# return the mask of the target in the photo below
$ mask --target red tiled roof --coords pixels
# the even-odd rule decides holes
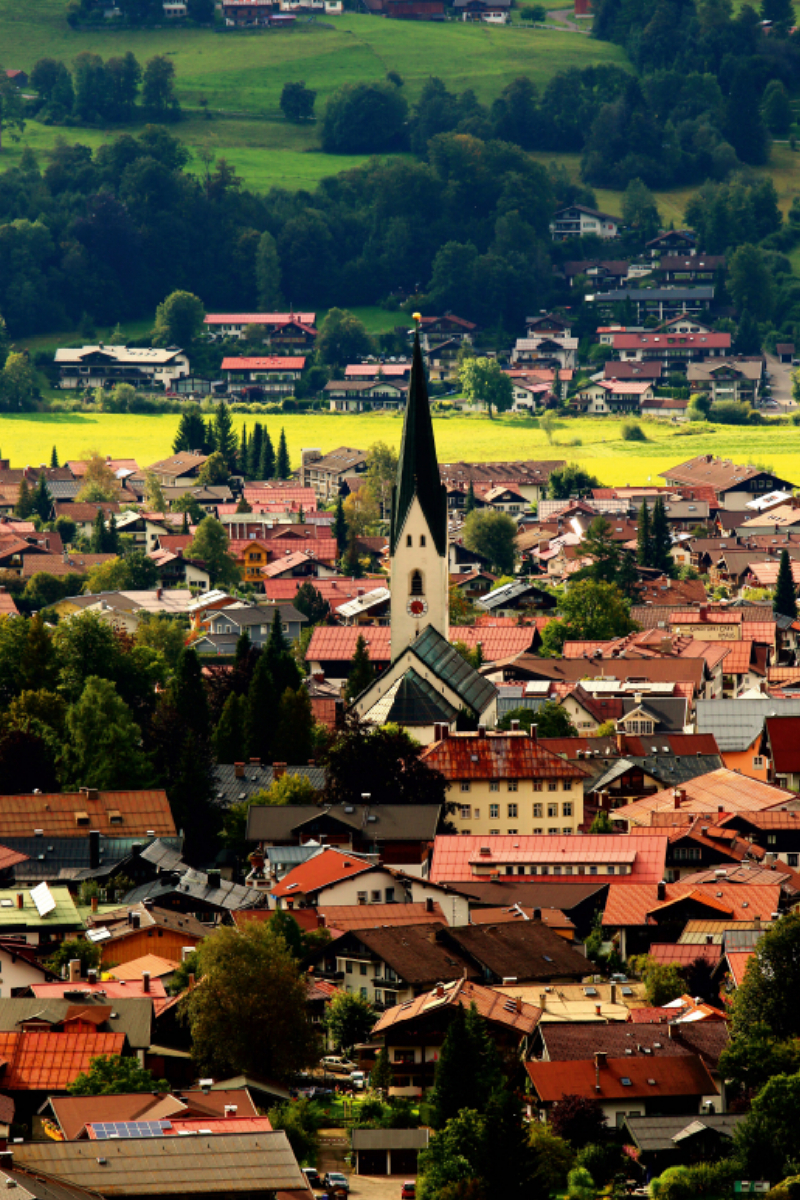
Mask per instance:
[[[352,930],[441,923],[447,923],[446,918],[438,903],[433,903],[431,910],[423,903],[410,903],[362,905],[324,905],[317,914],[323,919],[326,927],[332,927],[342,932]]]
[[[766,717],[766,729],[772,754],[775,773],[779,775],[787,775],[800,771],[800,717],[784,716],[776,717]]]
[[[390,661],[390,626],[316,626],[306,653],[306,662],[345,662],[352,659],[359,635],[364,637],[370,659],[373,663],[387,665]],[[511,634],[519,641],[526,641],[529,647],[533,638],[534,630],[532,626],[517,627],[524,636],[511,629],[490,627],[450,626],[450,642],[463,641],[471,649],[479,640],[483,647],[485,661],[497,661],[495,652],[506,654],[505,645]],[[385,579],[380,584],[375,581],[361,581],[362,585],[366,583],[365,591],[370,590],[370,582],[375,586],[385,586]],[[314,586],[326,582],[322,580],[310,580]],[[324,597],[331,602],[331,598],[323,592]],[[511,650],[511,654],[519,651]]]
[[[195,1117],[191,1118],[175,1117],[167,1118],[164,1122],[163,1136],[177,1136],[188,1133],[229,1134],[242,1134],[271,1132],[273,1127],[267,1116],[245,1116],[237,1117]],[[95,1123],[87,1123],[85,1127],[89,1140],[97,1140],[97,1134],[95,1130]],[[143,1117],[141,1122],[143,1126],[142,1136],[148,1136],[146,1130],[147,1118]]]
[[[460,642],[472,651],[480,643],[484,662],[491,662],[532,648],[536,633],[536,626],[521,626],[514,622],[512,627],[477,626],[454,627],[450,629],[450,642]]]
[[[110,561],[117,556],[110,554],[96,554],[71,551],[67,556],[52,554],[26,554],[23,559],[22,576],[27,579],[39,572],[60,576],[75,574],[87,574],[93,567]],[[27,550],[32,550],[31,546],[27,544]]]
[[[681,783],[681,798],[676,802],[675,789],[671,787],[616,809],[614,818],[635,823],[649,823],[649,815],[654,812],[670,810],[712,814],[742,811],[759,811],[786,803],[795,798],[794,793],[743,775],[724,767]]]
[[[307,895],[339,881],[350,878],[372,869],[372,864],[354,854],[328,849],[290,871],[283,878],[271,891],[271,895],[279,898]]]
[[[160,978],[150,977],[149,992],[144,991],[141,973],[136,977],[129,977],[126,981],[116,980],[104,980],[94,985],[82,980],[78,983],[65,981],[31,984],[31,990],[34,996],[40,998],[65,998],[65,993],[81,991],[93,995],[106,995],[110,1000],[132,998],[152,998],[154,1015],[158,1016],[166,1004],[168,998],[164,984]],[[172,970],[177,969],[177,964],[172,964]]]
[[[297,356],[285,357],[277,356],[255,357],[241,357],[229,357],[222,359],[221,370],[302,370],[305,365],[306,360],[305,356]]]
[[[225,324],[241,324],[246,325],[253,324],[269,326],[274,325],[284,325],[294,321],[307,326],[313,326],[316,316],[315,312],[267,312],[263,313],[223,313],[207,314],[203,322],[208,325]]]
[[[698,1057],[691,1055],[672,1057],[648,1057],[640,1059],[630,1056],[606,1059],[605,1065],[597,1069],[593,1058],[561,1062],[527,1062],[526,1069],[535,1090],[543,1103],[557,1103],[564,1095],[575,1094],[598,1100],[671,1097],[694,1097],[717,1094],[718,1090],[706,1067]]]
[[[149,971],[151,976],[151,982],[159,977],[172,974],[178,967],[178,962],[156,954],[145,954],[140,957],[108,969],[108,974],[117,980],[126,980],[136,981],[141,980],[142,971]]]
[[[276,909],[242,909],[232,913],[233,922],[241,928],[249,922],[267,923],[275,915]],[[292,911],[292,916],[302,931],[309,932],[318,928],[319,924],[316,908],[299,908]]]
[[[748,952],[728,952],[725,956],[726,961],[736,987],[740,986],[744,979],[748,964],[755,954],[752,950]]]
[[[166,793],[163,789],[143,790],[136,791],[102,791],[92,800],[83,792],[9,795],[3,797],[0,807],[0,837],[32,837],[35,829],[42,829],[44,837],[85,837],[90,829],[97,830],[109,837],[143,835],[152,830],[156,836],[176,836],[176,830]],[[77,815],[84,813],[90,818],[86,824],[77,824]],[[118,814],[121,820],[112,822],[112,814]]]
[[[460,977],[457,981],[446,982],[442,995],[438,995],[438,988],[418,996],[412,1001],[387,1009],[379,1018],[373,1029],[373,1034],[384,1032],[387,1028],[406,1021],[415,1021],[445,1007],[459,1006],[467,1010],[474,1004],[479,1015],[489,1022],[515,1029],[522,1035],[530,1034],[536,1026],[541,1015],[541,1009],[523,1001],[516,1001],[500,992]]]
[[[306,538],[301,541],[284,541],[277,539],[257,539],[264,542],[268,551],[271,563],[281,563],[291,554],[296,555],[300,553],[332,564],[338,556],[338,548],[335,538],[314,536]],[[309,581],[314,583],[313,579]]]
[[[757,917],[767,920],[772,912],[777,911],[780,900],[780,886],[752,886],[722,882],[702,885],[695,885],[690,878],[665,885],[665,897],[663,901],[658,900],[657,884],[649,883],[624,884],[620,881],[611,883],[602,920],[602,926],[616,928],[651,924],[648,918],[666,905],[691,894],[698,903],[707,904],[713,909],[723,911],[734,920],[752,920]]]
[[[664,965],[675,964],[681,967],[690,967],[696,960],[701,959],[713,965],[718,962],[721,954],[721,946],[717,944],[703,945],[656,943],[651,943],[648,953],[651,958],[658,963]]]
[[[121,1055],[125,1042],[125,1035],[121,1033],[24,1032],[0,1032],[0,1060],[6,1064],[0,1073],[0,1085],[4,1090],[49,1091],[64,1091],[81,1072],[88,1072],[92,1058],[104,1055]]]
[[[5,616],[11,616],[18,615],[19,611],[12,596],[6,590],[0,590],[0,617]]]
[[[475,733],[454,733],[426,748],[420,757],[427,765],[441,772],[447,780],[468,779],[563,779],[584,780],[586,772],[540,746],[527,732],[504,733],[488,733],[482,737]]]
[[[628,835],[587,835],[579,837],[568,835],[439,835],[435,838],[430,879],[437,883],[460,882],[489,877],[488,873],[477,874],[476,867],[480,865],[502,875],[507,865],[514,863],[534,863],[551,866],[548,876],[537,875],[536,882],[596,882],[599,886],[611,881],[607,874],[591,874],[589,867],[624,862],[630,864],[631,873],[616,880],[614,885],[627,889],[637,883],[654,885],[663,878],[668,838],[638,837],[633,833]],[[584,865],[587,871],[569,876],[552,874],[552,866],[565,865]],[[481,848],[489,848],[490,855],[481,855]]]

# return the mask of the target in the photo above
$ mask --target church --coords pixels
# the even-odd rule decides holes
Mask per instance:
[[[419,741],[427,745],[435,739],[438,724],[455,730],[459,716],[491,728],[496,724],[497,691],[493,684],[467,663],[449,641],[448,519],[446,489],[440,479],[426,379],[417,329],[396,481],[392,492],[390,538],[391,578],[391,662],[385,671],[354,700],[354,708],[362,719],[377,725],[393,722],[406,728]]]

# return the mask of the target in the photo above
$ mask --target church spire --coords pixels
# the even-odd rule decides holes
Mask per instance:
[[[441,484],[424,367],[417,324],[415,334],[412,365],[396,481],[392,494],[390,545],[390,556],[394,554],[414,497],[418,499],[438,554],[443,557],[447,554],[447,509],[446,488]]]

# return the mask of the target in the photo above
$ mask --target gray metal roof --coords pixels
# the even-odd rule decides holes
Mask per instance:
[[[47,490],[53,500],[65,500],[74,499],[84,486],[81,480],[68,481],[64,480],[51,480],[46,482]]]
[[[407,649],[421,660],[436,677],[453,691],[468,710],[480,715],[496,695],[496,688],[488,679],[479,674],[461,655],[432,625],[428,625],[419,636]]]
[[[542,595],[547,595],[545,589],[529,581],[521,580],[506,584],[492,590],[476,601],[476,605],[490,610],[509,603],[518,598],[532,592]],[[564,502],[559,502],[563,508]],[[555,606],[555,598],[552,602]]]
[[[15,868],[16,881],[54,881],[68,879],[73,880],[106,875],[117,865],[131,855],[134,843],[147,841],[144,837],[132,837],[108,838],[101,834],[99,844],[99,862],[97,870],[90,867],[89,837],[69,837],[57,838],[49,837],[9,838],[4,840],[4,845],[28,856],[28,861],[18,864]],[[183,844],[180,836],[164,840],[177,850]]]
[[[384,1149],[388,1150],[413,1149],[422,1149],[428,1146],[430,1132],[428,1128],[406,1129],[375,1129],[357,1128],[352,1130],[352,1146],[354,1150],[361,1150]]]
[[[701,1133],[706,1130],[713,1131],[726,1138],[731,1138],[736,1125],[745,1118],[746,1113],[715,1114],[643,1117],[644,1116],[627,1116],[626,1121],[627,1126],[636,1145],[644,1152],[653,1152],[663,1150],[674,1150],[680,1147],[681,1142],[697,1133]]]
[[[627,756],[610,765],[604,773],[592,781],[591,791],[600,791],[606,788],[632,768],[638,766],[666,787],[686,781],[718,769],[724,765],[719,755],[698,755],[692,756],[681,755]]]
[[[283,1130],[266,1133],[198,1135],[193,1137],[134,1138],[99,1143],[90,1141],[26,1143],[14,1146],[15,1162],[23,1168],[44,1173],[52,1179],[92,1189],[98,1194],[108,1197],[242,1193],[248,1194],[289,1190],[308,1191],[307,1184]]]
[[[762,699],[697,700],[696,713],[697,733],[713,733],[721,752],[747,750],[763,730],[765,718],[769,716],[789,716],[800,715],[800,699],[777,699],[766,696]]]
[[[237,778],[235,764],[219,764],[214,769],[215,786],[214,794],[218,805],[225,807],[269,788],[274,781],[274,770],[271,765],[263,766],[257,763],[245,763],[243,776]],[[317,766],[296,766],[288,765],[286,769],[286,775],[306,777],[317,792],[324,788],[326,778],[324,768]]]
[[[206,906],[220,910],[231,911],[266,906],[265,892],[222,879],[219,886],[210,886],[208,874],[183,864],[183,868],[160,876],[131,890],[123,899],[124,904],[133,905],[150,898],[156,903],[168,896],[188,896]]]
[[[275,609],[280,611],[281,621],[307,623],[308,618],[290,603],[284,603],[271,606],[226,607],[208,614],[206,619],[210,622],[225,620],[241,628],[257,625],[271,625],[274,619]]]
[[[656,300],[712,300],[714,296],[714,287],[710,285],[682,288],[626,288],[614,289],[598,294],[603,301],[618,300],[622,301],[629,299],[633,301]]]
[[[314,824],[319,821],[328,824],[336,823],[363,836],[383,841],[392,840],[428,841],[433,839],[438,827],[441,809],[437,804],[422,805],[408,804],[384,805],[288,805],[284,806],[252,805],[248,814],[247,837],[248,841],[289,841],[299,837],[300,829],[306,835],[314,836]]]
[[[110,1000],[97,991],[77,998],[46,999],[34,997],[13,997],[0,999],[0,1032],[15,1032],[21,1023],[39,1017],[51,1023],[58,1023],[64,1019],[69,1009],[77,1005],[84,1008],[111,1006],[112,1012],[104,1026],[110,1032],[125,1034],[131,1049],[148,1049],[151,1043],[151,1027],[153,1012],[153,1001],[145,997],[135,997]],[[79,982],[75,987],[76,993],[82,989]]]

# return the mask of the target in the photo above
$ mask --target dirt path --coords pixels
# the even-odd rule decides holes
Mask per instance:
[[[591,30],[585,24],[579,24],[573,17],[573,12],[569,9],[547,10],[547,18],[569,30],[588,36]]]

